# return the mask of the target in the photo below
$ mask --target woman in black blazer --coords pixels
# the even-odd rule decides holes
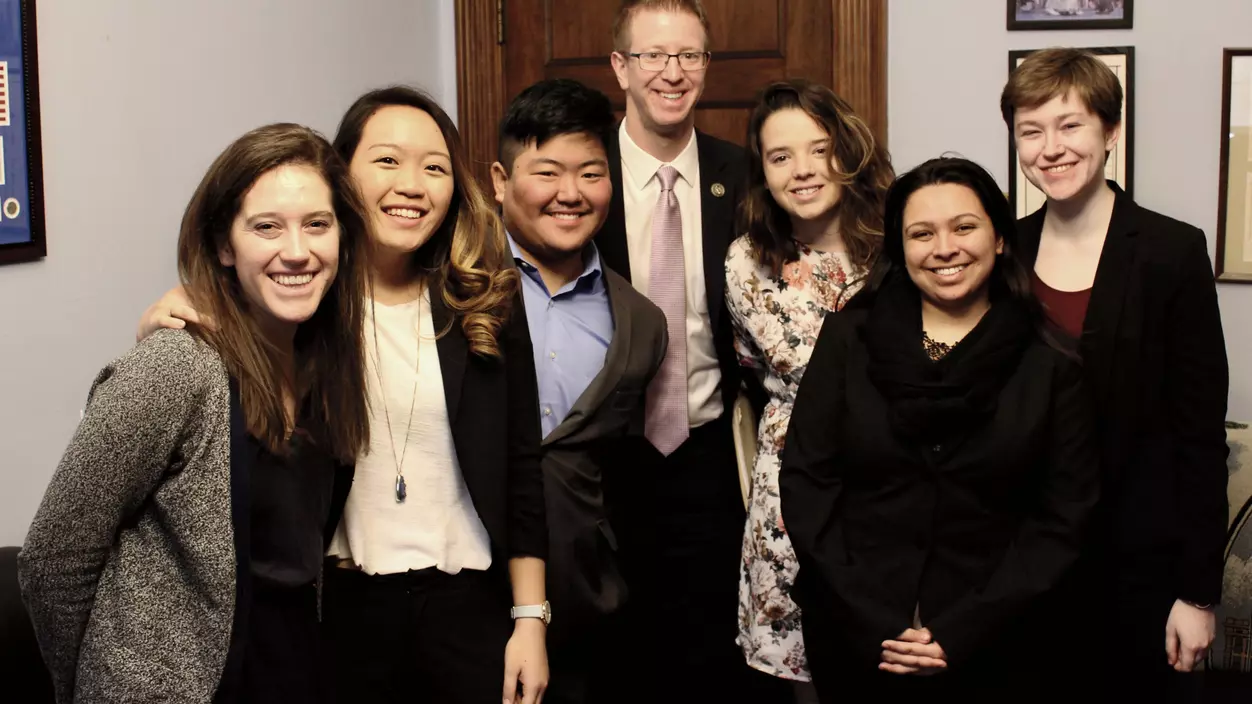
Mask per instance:
[[[1002,114],[1012,133],[1024,174],[1047,196],[1046,206],[1020,222],[1023,260],[1034,267],[1033,285],[1052,320],[1076,339],[1097,412],[1105,487],[1085,576],[1091,578],[1075,590],[1078,604],[1092,606],[1116,642],[1096,664],[1097,671],[1109,675],[1119,694],[1129,681],[1158,697],[1162,686],[1196,687],[1170,671],[1188,672],[1202,658],[1214,635],[1213,606],[1220,598],[1227,519],[1225,418],[1228,387],[1228,369],[1216,292],[1204,234],[1196,228],[1140,207],[1104,174],[1105,156],[1119,138],[1122,92],[1116,77],[1097,57],[1077,49],[1053,49],[1033,54],[1016,69],[1001,95]]]
[[[799,392],[784,452],[780,481],[783,519],[801,562],[795,597],[804,614],[806,648],[821,701],[846,701],[847,690],[872,685],[879,693],[913,689],[982,692],[1011,680],[1017,697],[1031,692],[1019,677],[1050,654],[1031,652],[1025,618],[1077,559],[1083,525],[1096,500],[1098,476],[1090,414],[1076,361],[1049,343],[1025,268],[1018,258],[1012,216],[992,177],[971,161],[933,159],[899,178],[887,196],[884,245],[867,290],[839,316],[828,316]]]
[[[322,614],[332,660],[325,666],[339,702],[537,702],[547,684],[546,625],[551,613],[545,596],[544,565],[548,542],[540,459],[540,428],[533,354],[516,272],[510,260],[502,225],[470,172],[459,136],[449,116],[429,97],[408,87],[395,87],[366,92],[346,112],[333,143],[372,214],[370,287],[364,326],[370,445],[358,458],[341,520],[327,551]],[[142,328],[196,321],[175,290],[149,310]]]

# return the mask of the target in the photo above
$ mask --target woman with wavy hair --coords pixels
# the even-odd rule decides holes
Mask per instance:
[[[82,420],[53,477],[20,554],[21,588],[60,702],[320,702],[318,595],[322,556],[352,481],[352,461],[369,443],[363,344],[368,218],[346,167],[323,137],[299,125],[281,124],[255,129],[229,146],[210,167],[184,213],[178,245],[178,268],[190,299],[219,322],[215,329],[164,330],[145,339],[98,374]]]
[[[750,666],[776,677],[805,683],[809,678],[800,629],[800,614],[790,595],[798,566],[780,518],[778,483],[779,458],[797,390],[826,313],[841,309],[859,289],[880,247],[884,197],[893,176],[889,157],[862,120],[830,88],[800,80],[775,83],[764,90],[751,117],[747,139],[750,155],[748,194],[742,206],[743,235],[730,246],[726,264],[728,309],[732,315],[735,345],[742,365],[755,369],[770,397],[760,420],[747,523],[743,540],[738,641]]]
[[[539,460],[539,424],[536,382],[528,331],[502,226],[467,166],[459,135],[447,114],[430,97],[407,87],[393,87],[365,93],[348,109],[333,144],[348,164],[373,220],[371,299],[364,327],[371,434],[370,448],[357,459],[356,476],[341,522],[328,551],[324,613],[333,653],[330,666],[340,701],[401,701],[480,702],[492,698],[515,699],[520,684],[527,704],[536,701],[547,681],[544,565],[547,537]],[[199,320],[174,291],[148,310],[143,329]]]

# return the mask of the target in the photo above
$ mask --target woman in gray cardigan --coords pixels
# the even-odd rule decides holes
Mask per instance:
[[[194,303],[217,323],[193,331],[165,330],[144,340],[97,375],[83,419],[50,483],[19,559],[21,586],[60,703],[314,701],[319,695],[316,643],[321,559],[328,527],[336,526],[351,479],[351,462],[367,441],[362,342],[367,216],[344,165],[323,137],[302,126],[284,124],[255,129],[228,147],[209,169],[184,214],[178,248],[180,276]]]

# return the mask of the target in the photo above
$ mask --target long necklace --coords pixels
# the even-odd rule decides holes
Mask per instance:
[[[415,375],[405,436],[404,446],[397,455],[396,445],[390,419],[381,366],[381,349],[379,345],[377,332],[378,326],[375,314],[375,305],[371,300],[371,317],[373,324],[373,333],[375,345],[376,373],[379,383],[379,395],[382,400],[390,445],[396,470],[395,497],[397,503],[403,503],[407,497],[407,488],[402,470],[414,413],[418,376],[420,368],[421,318],[421,294],[419,293],[414,328],[416,340]]]

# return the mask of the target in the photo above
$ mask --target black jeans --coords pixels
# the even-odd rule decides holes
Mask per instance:
[[[512,633],[509,596],[494,574],[468,570],[452,576],[432,568],[393,575],[373,575],[333,567],[327,564],[323,597],[323,618],[329,667],[335,684],[335,701],[346,704],[377,703],[497,704],[502,700],[505,646]]]

